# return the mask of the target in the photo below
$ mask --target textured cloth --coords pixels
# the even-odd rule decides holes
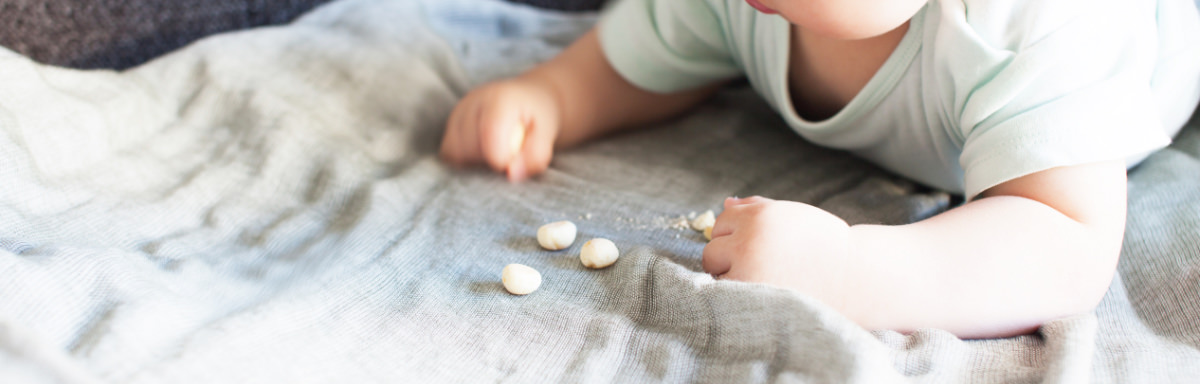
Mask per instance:
[[[972,197],[1000,183],[1051,168],[1114,160],[1135,164],[1151,151],[1164,147],[1188,118],[1200,97],[1200,12],[1191,0],[1013,1],[934,0],[915,13],[897,47],[861,91],[834,116],[818,121],[804,120],[792,107],[788,77],[792,35],[790,22],[780,16],[760,13],[744,0],[629,0],[618,4],[601,22],[601,43],[614,68],[632,83],[662,93],[701,86],[742,73],[797,132],[813,142],[853,152],[895,172],[930,185]]]
[[[920,188],[851,155],[806,144],[748,89],[728,89],[684,118],[559,153],[546,175],[518,185],[484,169],[455,170],[435,158],[443,122],[458,96],[482,81],[513,74],[551,56],[593,24],[593,15],[562,15],[499,2],[456,0],[401,1],[346,0],[325,6],[289,25],[214,36],[129,71],[80,71],[49,67],[0,49],[0,233],[0,383],[702,382],[1158,382],[1200,378],[1200,255],[1200,127],[1189,126],[1172,146],[1153,155],[1131,174],[1129,232],[1118,276],[1097,312],[1048,323],[1033,335],[993,340],[960,340],[943,331],[866,332],[825,306],[789,290],[713,279],[700,270],[703,236],[679,224],[690,213],[717,208],[724,196],[758,194],[816,204],[856,223],[906,223],[941,212],[955,203],[947,194]],[[564,252],[544,251],[534,239],[538,225],[567,218],[579,224],[579,241]],[[500,270],[510,262],[533,266],[545,277],[541,289],[527,296],[510,296],[500,285]],[[580,244],[591,237],[612,238],[623,254],[605,270],[586,270],[577,259]]]

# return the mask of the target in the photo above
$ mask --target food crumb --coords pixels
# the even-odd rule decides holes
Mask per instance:
[[[675,218],[673,222],[671,223],[670,227],[677,230],[683,230],[690,229],[690,221],[684,216],[680,216]]]

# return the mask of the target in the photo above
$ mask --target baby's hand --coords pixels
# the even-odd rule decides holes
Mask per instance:
[[[762,283],[796,289],[846,314],[843,299],[855,285],[846,274],[849,264],[849,227],[845,221],[819,208],[798,202],[779,201],[757,196],[743,199],[727,198],[724,203],[724,211],[718,216],[712,231],[712,239],[703,250],[703,269],[719,278]]]
[[[513,78],[487,84],[468,93],[455,107],[447,123],[440,150],[441,158],[457,166],[461,166],[484,163],[497,172],[505,172],[510,180],[519,181],[541,173],[549,166],[560,122],[560,108],[552,88],[549,84],[525,78]]]

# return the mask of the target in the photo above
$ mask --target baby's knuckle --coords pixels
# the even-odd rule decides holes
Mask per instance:
[[[778,217],[780,214],[780,210],[776,207],[770,204],[762,204],[764,205],[755,206],[750,213],[750,220],[757,226],[770,226],[777,222]]]

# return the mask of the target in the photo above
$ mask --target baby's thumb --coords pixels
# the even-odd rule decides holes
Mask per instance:
[[[485,112],[480,118],[481,130],[481,150],[485,161],[489,167],[498,172],[506,172],[517,157],[525,141],[526,131],[525,125],[515,113],[505,112],[494,110]]]
[[[557,130],[547,125],[539,125],[535,122],[532,126],[526,126],[523,143],[519,146],[518,154],[514,157],[507,170],[507,175],[510,181],[521,181],[544,172],[549,166],[553,153],[553,148]]]

